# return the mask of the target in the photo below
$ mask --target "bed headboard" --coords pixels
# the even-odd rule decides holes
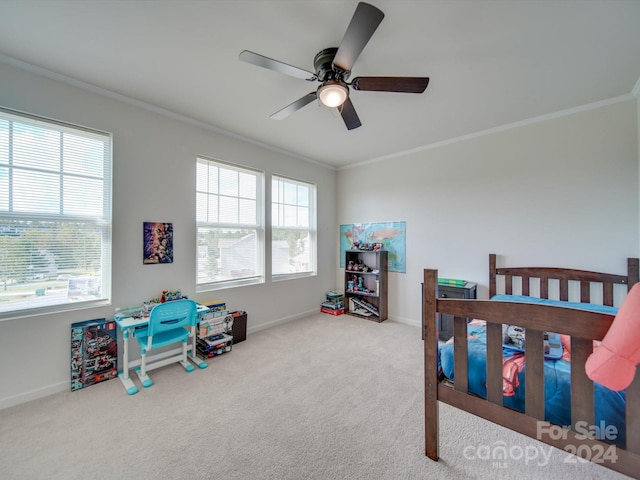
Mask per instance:
[[[622,284],[627,286],[627,292],[639,279],[639,258],[627,258],[627,275],[618,275],[579,270],[548,267],[496,267],[496,254],[489,254],[489,272],[490,298],[497,294],[497,276],[504,276],[505,286],[505,294],[513,294],[515,278],[521,278],[521,295],[530,296],[530,279],[539,279],[539,298],[549,298],[550,281],[557,281],[559,285],[559,300],[569,301],[569,281],[579,282],[580,288],[580,303],[591,303],[591,283],[602,285],[602,304],[610,306],[614,306],[614,285]]]

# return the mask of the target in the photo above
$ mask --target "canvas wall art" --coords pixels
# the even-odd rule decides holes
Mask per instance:
[[[161,222],[144,222],[143,231],[143,264],[154,264],[173,263],[173,224]]]
[[[362,243],[382,243],[384,250],[388,251],[388,271],[393,272],[406,273],[406,224],[403,220],[397,222],[367,223],[340,225],[340,246],[341,252],[340,263],[340,267],[344,268],[345,256],[345,251],[352,248],[354,241]]]

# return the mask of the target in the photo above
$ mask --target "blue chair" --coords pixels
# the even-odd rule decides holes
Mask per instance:
[[[197,322],[197,304],[194,300],[185,299],[167,302],[155,306],[150,313],[148,328],[135,333],[141,349],[141,365],[136,372],[143,386],[148,387],[153,384],[147,373],[150,370],[174,363],[180,363],[188,373],[194,370],[194,366],[189,363],[187,356],[189,338],[195,334],[195,326]],[[181,343],[181,347],[176,353],[176,349],[160,353],[150,358],[146,357],[151,350]]]

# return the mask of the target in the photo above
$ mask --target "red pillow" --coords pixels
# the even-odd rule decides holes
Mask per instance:
[[[603,339],[601,344],[589,357],[585,365],[585,369],[588,377],[612,390],[620,391],[628,387],[633,381],[637,366],[640,362],[640,282],[633,287],[624,300],[609,330]]]

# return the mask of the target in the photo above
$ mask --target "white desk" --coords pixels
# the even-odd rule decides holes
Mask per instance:
[[[135,394],[139,391],[130,376],[130,370],[140,366],[142,360],[138,359],[133,361],[129,361],[129,338],[135,334],[135,329],[139,327],[144,327],[148,325],[149,316],[136,317],[130,316],[120,316],[116,314],[114,319],[122,334],[123,339],[122,370],[118,375],[129,395]],[[203,360],[198,358],[196,354],[196,345],[195,324],[190,328],[190,335],[191,343],[188,347],[188,359],[197,366],[202,369],[207,368],[207,363]],[[156,361],[177,354],[181,349],[177,348],[146,357],[151,362]],[[208,312],[209,308],[202,305],[197,305],[197,314],[199,318]]]

